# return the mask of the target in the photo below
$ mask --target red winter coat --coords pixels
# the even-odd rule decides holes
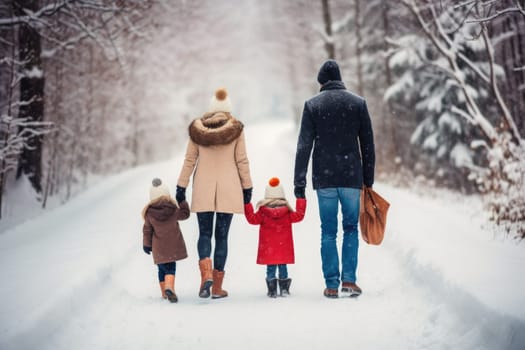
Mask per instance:
[[[292,232],[292,223],[300,222],[304,218],[306,207],[306,199],[298,198],[296,202],[296,212],[292,211],[286,206],[281,206],[273,208],[265,206],[260,207],[256,214],[251,203],[245,204],[245,216],[250,224],[260,225],[259,236],[259,242],[257,260],[257,264],[267,265],[284,264],[292,264],[295,262]]]

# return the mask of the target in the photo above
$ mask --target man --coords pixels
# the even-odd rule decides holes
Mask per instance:
[[[342,282],[341,292],[353,296],[361,294],[362,290],[356,283],[356,274],[358,258],[358,228],[360,193],[362,186],[372,187],[374,180],[375,154],[371,122],[365,99],[346,90],[337,62],[329,59],[320,68],[317,79],[321,86],[320,93],[305,102],[297,147],[295,165],[294,191],[297,198],[305,197],[306,177],[309,160],[313,147],[312,179],[313,187],[317,193],[321,226],[321,248],[322,268],[326,286],[323,294],[329,298],[337,298],[340,282]],[[341,203],[343,235],[341,256],[342,268],[341,272],[336,241],[338,224],[337,219],[339,207]]]

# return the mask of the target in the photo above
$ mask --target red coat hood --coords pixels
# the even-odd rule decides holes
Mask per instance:
[[[259,209],[263,215],[276,219],[280,218],[288,214],[290,210],[287,206],[271,207],[264,206]]]

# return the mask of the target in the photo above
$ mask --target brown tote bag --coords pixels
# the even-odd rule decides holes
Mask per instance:
[[[383,241],[385,231],[387,214],[390,204],[376,192],[370,188],[364,187],[361,193],[360,216],[359,220],[362,237],[367,244],[378,245]]]

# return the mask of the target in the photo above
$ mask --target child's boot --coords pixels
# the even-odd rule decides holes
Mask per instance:
[[[228,295],[227,291],[223,290],[222,287],[225,271],[219,271],[215,269],[214,271],[213,269],[213,279],[212,294],[212,298],[215,299],[227,297]]]
[[[175,275],[173,275],[169,274],[165,276],[165,293],[167,297],[167,298],[171,303],[175,303],[179,300],[178,299],[175,293]]]
[[[204,298],[208,298],[210,295],[210,288],[213,284],[212,265],[212,260],[208,257],[199,261],[199,265],[201,276],[201,282],[199,292],[199,297]]]
[[[161,281],[163,282],[159,282],[160,287],[162,295],[163,300],[164,299],[168,298],[167,297],[165,293],[165,281]]]
[[[272,298],[276,298],[277,296],[277,280],[278,279],[274,278],[270,280],[266,279],[267,287],[268,289],[267,296]]]
[[[285,297],[290,295],[289,290],[291,283],[291,278],[287,278],[285,279],[279,279],[279,282],[280,296]]]

